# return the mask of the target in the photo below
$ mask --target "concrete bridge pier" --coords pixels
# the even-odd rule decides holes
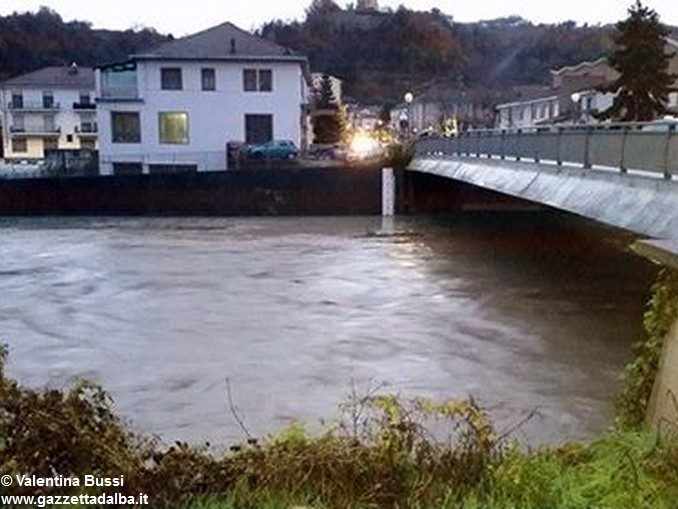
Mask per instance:
[[[652,393],[647,410],[646,421],[649,426],[662,432],[667,432],[678,435],[678,318],[673,324],[663,342],[663,348]],[[636,252],[674,270],[678,270],[678,239],[671,240],[647,240],[638,242],[632,247]]]
[[[648,407],[647,419],[650,426],[662,432],[668,432],[678,435],[678,320],[676,320],[664,341],[664,346],[651,398]]]

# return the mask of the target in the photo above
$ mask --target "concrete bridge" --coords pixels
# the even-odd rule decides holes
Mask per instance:
[[[452,139],[428,138],[419,141],[409,170],[436,175],[578,214],[649,237],[633,246],[639,253],[678,270],[678,132],[674,126],[651,124],[614,124],[601,127],[585,126],[554,127],[512,131],[470,131]],[[678,418],[678,321],[666,337],[647,417],[648,424],[661,429]]]
[[[454,138],[424,138],[417,143],[415,158],[409,166],[410,170],[441,176],[574,213],[662,241],[663,245],[678,253],[678,131],[672,125],[651,123],[628,123],[599,126],[578,126],[533,128],[528,130],[482,130],[465,132]]]

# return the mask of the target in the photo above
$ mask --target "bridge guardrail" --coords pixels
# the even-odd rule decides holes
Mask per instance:
[[[678,174],[678,131],[674,123],[656,123],[628,123],[593,125],[574,125],[505,130],[480,130],[466,131],[453,138],[430,137],[417,141],[416,154],[420,156],[460,156],[523,160],[538,162],[551,162],[558,165],[575,164],[587,169],[594,167],[614,168],[624,173],[631,169],[662,174],[664,178],[669,179]]]

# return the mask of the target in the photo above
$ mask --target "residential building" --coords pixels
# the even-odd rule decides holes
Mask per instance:
[[[493,108],[497,100],[496,92],[488,89],[466,87],[458,83],[451,83],[446,80],[436,80],[413,91],[412,102],[399,104],[391,112],[391,124],[394,129],[403,131],[410,130],[415,133],[419,133],[427,131],[439,131],[445,123],[454,119],[462,129],[475,128],[483,128],[492,125],[494,114]]]
[[[383,107],[378,105],[363,105],[356,103],[352,103],[348,105],[348,118],[350,126],[355,130],[361,130],[368,131],[373,130],[381,126],[381,116]]]
[[[583,94],[586,91],[594,91],[617,78],[616,74],[604,58],[589,62],[585,62],[551,71],[551,83],[547,86],[529,86],[515,87],[508,92],[512,99],[497,106],[496,127],[501,128],[526,128],[563,122],[584,121],[593,119],[592,115],[596,108],[606,108],[611,102],[611,94],[600,93],[600,97],[593,98]],[[579,98],[587,109],[578,106]]]
[[[306,58],[283,47],[248,33],[228,22],[163,45],[149,53],[130,56],[126,61],[100,67],[97,71],[97,113],[100,132],[100,168],[102,174],[172,172],[181,171],[213,171],[227,169],[227,145],[232,144],[255,144],[275,140],[290,140],[303,149],[307,143],[307,100],[310,77]]]
[[[585,62],[551,71],[551,84],[547,86],[515,87],[513,100],[497,105],[496,128],[525,128],[565,122],[588,123],[598,122],[597,115],[612,106],[615,93],[602,91],[618,78],[618,73],[610,66],[606,57],[590,62]],[[669,72],[676,77],[666,105],[670,113],[678,115],[678,41],[669,38],[666,42],[665,52],[670,55]]]
[[[97,127],[94,97],[95,93],[95,84],[94,73],[92,69],[73,64],[68,66],[47,67],[33,72],[12,78],[0,84],[0,123],[3,127],[3,150],[5,159],[43,159],[46,149],[77,149],[96,150],[98,145],[97,140]]]

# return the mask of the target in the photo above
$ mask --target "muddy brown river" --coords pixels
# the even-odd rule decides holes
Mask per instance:
[[[614,395],[632,343],[640,335],[643,306],[656,269],[623,249],[629,238],[606,228],[553,213],[470,213],[444,217],[397,218],[390,223],[377,217],[313,218],[230,218],[0,219],[0,340],[10,345],[9,374],[30,386],[63,388],[80,377],[100,382],[113,396],[116,408],[135,429],[171,440],[227,444],[243,437],[226,404],[227,377],[240,414],[252,434],[273,433],[295,419],[316,423],[322,418],[337,418],[339,405],[351,389],[383,384],[385,392],[441,398],[472,395],[490,410],[500,430],[510,427],[534,410],[535,416],[515,433],[515,438],[535,443],[588,437],[611,425]]]

